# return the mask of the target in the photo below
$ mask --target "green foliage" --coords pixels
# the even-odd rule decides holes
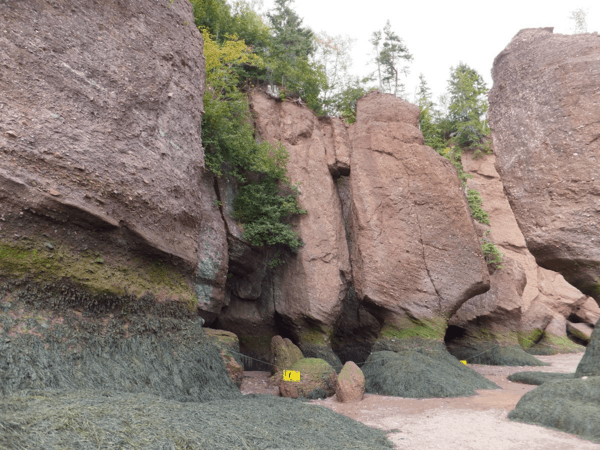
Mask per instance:
[[[315,40],[313,32],[308,28],[302,27],[303,21],[291,7],[292,0],[275,0],[275,9],[267,14],[271,25],[271,40],[267,65],[270,81],[275,82],[286,96],[298,96],[304,100],[310,108],[319,114],[323,111],[322,104],[319,96],[321,92],[327,85],[327,79],[321,64],[314,65],[308,60],[315,50]]]
[[[396,33],[392,31],[390,22],[388,20],[383,30],[374,32],[370,41],[373,47],[375,54],[375,62],[377,65],[377,71],[380,89],[385,92],[391,93],[397,96],[403,92],[404,86],[400,81],[400,75],[408,75],[408,67],[406,63],[412,61],[413,57],[408,51],[408,49],[402,40]]]
[[[489,133],[489,128],[485,119],[488,107],[487,98],[487,88],[482,77],[473,69],[461,62],[456,68],[451,68],[451,76],[449,82],[450,101],[448,114],[451,126],[450,132],[457,144],[463,148],[481,142]]]
[[[485,237],[481,239],[483,240],[482,249],[485,259],[488,265],[494,266],[496,269],[500,269],[504,266],[501,266],[502,262],[503,254],[499,250],[492,242],[489,242]]]
[[[326,77],[326,82],[322,90],[321,97],[323,112],[328,115],[335,115],[340,113],[338,102],[338,96],[352,79],[349,73],[349,69],[352,63],[350,52],[352,46],[353,40],[348,37],[340,36],[331,36],[323,32],[315,36],[315,51],[311,59],[313,63],[320,65]]]
[[[247,97],[239,88],[240,75],[239,68],[241,64],[250,63],[260,67],[263,60],[250,51],[244,42],[232,36],[220,44],[210,36],[207,30],[203,30],[206,65],[207,86],[204,98],[205,112],[202,123],[202,138],[206,150],[205,159],[207,168],[220,177],[225,166],[229,175],[234,177],[240,185],[234,202],[235,216],[243,223],[244,235],[252,244],[257,246],[282,244],[296,251],[301,244],[300,240],[289,224],[285,222],[291,215],[306,213],[298,205],[296,192],[290,185],[286,175],[287,153],[283,145],[273,145],[267,142],[259,142],[255,139]]]
[[[367,87],[367,83],[373,79],[369,78],[359,79],[359,76],[348,80],[340,92],[336,94],[333,100],[333,108],[346,122],[351,124],[356,121],[356,109],[357,101],[369,92],[371,89]]]
[[[296,192],[290,188],[286,194],[282,194],[279,183],[282,179],[274,179],[266,175],[260,181],[240,186],[238,193],[234,201],[235,217],[244,223],[244,235],[252,244],[257,246],[282,244],[296,252],[302,242],[285,221],[293,215],[307,213],[297,203]]]
[[[424,137],[425,144],[439,152],[446,148],[446,143],[443,138],[443,134],[438,119],[439,114],[435,109],[435,105],[431,100],[431,92],[422,73],[419,77],[420,81],[419,88],[417,92],[417,103],[420,109],[419,125]]]
[[[490,225],[489,218],[489,214],[482,209],[482,200],[478,191],[474,189],[467,189],[467,198],[469,205],[471,209],[471,213],[474,219],[479,222],[483,224]]]

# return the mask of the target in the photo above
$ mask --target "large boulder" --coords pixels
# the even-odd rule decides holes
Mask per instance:
[[[452,397],[475,395],[477,389],[491,389],[498,388],[495,384],[473,370],[464,365],[444,350],[441,345],[430,349],[408,350],[399,352],[391,351],[375,351],[370,355],[362,369],[366,380],[366,393],[413,398]]]
[[[494,84],[489,96],[490,106],[488,116],[497,157],[496,165],[504,183],[504,188],[529,249],[541,266],[559,272],[571,283],[583,292],[600,300],[600,237],[598,199],[600,192],[600,158],[600,110],[597,104],[597,92],[600,85],[600,39],[597,34],[562,35],[553,33],[551,28],[521,30],[495,59],[492,73]]]
[[[299,360],[291,366],[290,370],[300,372],[300,381],[285,381],[282,376],[278,382],[282,397],[297,398],[302,397],[311,399],[324,398],[331,396],[335,393],[337,378],[336,372],[326,361],[316,358],[304,358]]]
[[[282,377],[282,371],[291,369],[292,365],[304,357],[300,349],[287,338],[283,339],[280,335],[275,335],[271,341],[271,350],[273,362],[272,368],[272,372],[278,379]]]
[[[287,259],[281,270],[274,303],[276,311],[302,346],[308,344],[326,349],[330,347],[334,324],[338,317],[351,280],[351,274],[346,234],[342,217],[340,200],[332,177],[328,168],[328,156],[326,148],[326,137],[320,122],[308,108],[292,102],[277,101],[258,91],[252,95],[252,109],[255,114],[255,121],[258,134],[262,139],[283,144],[289,153],[288,169],[290,181],[299,187],[299,202],[308,213],[295,219],[295,226],[304,243],[297,254]]]
[[[213,186],[213,177],[204,171],[204,153],[200,137],[205,74],[202,39],[194,23],[191,4],[184,0],[157,2],[147,0],[125,3],[115,0],[96,2],[77,0],[66,3],[35,0],[0,5],[0,99],[0,206],[2,226],[0,233],[0,274],[12,279],[26,275],[43,283],[68,278],[89,291],[122,295],[151,293],[159,298],[186,301],[194,309],[198,301],[206,318],[216,315],[224,304],[224,287],[228,264],[226,235]]]
[[[423,137],[418,127],[419,108],[391,95],[372,92],[357,103],[357,119],[351,130],[352,145],[350,182],[351,194],[350,230],[352,270],[356,292],[360,301],[383,325],[379,338],[390,339],[419,337],[440,341],[444,336],[447,320],[468,299],[489,289],[489,276],[467,203],[455,170],[450,163],[424,144]]]

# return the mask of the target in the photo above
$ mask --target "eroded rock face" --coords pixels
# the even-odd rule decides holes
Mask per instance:
[[[301,346],[304,342],[328,347],[334,324],[341,310],[342,301],[346,294],[351,275],[347,244],[340,203],[328,165],[324,131],[314,114],[306,108],[289,102],[278,102],[257,91],[252,97],[252,108],[256,115],[256,127],[261,138],[272,142],[281,141],[289,153],[288,172],[292,183],[298,184],[300,191],[299,202],[308,213],[296,219],[296,228],[304,243],[296,255],[290,258],[281,268],[281,280],[275,300],[275,308],[298,339]]]
[[[494,84],[489,96],[490,106],[488,116],[497,157],[496,165],[504,183],[504,188],[529,249],[541,266],[559,272],[583,292],[600,300],[600,176],[600,109],[598,105],[598,89],[600,85],[600,39],[597,34],[554,35],[551,28],[521,30],[495,59],[492,73]]]
[[[125,266],[154,252],[173,272],[183,274],[189,298],[195,292],[205,313],[217,314],[222,306],[227,263],[227,249],[224,226],[218,210],[212,177],[204,172],[204,157],[200,132],[205,74],[201,37],[194,24],[190,3],[185,1],[91,2],[79,0],[66,3],[35,1],[0,4],[1,29],[5,30],[0,37],[0,201],[3,223],[1,240],[15,234],[34,240],[48,241],[53,247],[65,246],[76,252],[96,252],[104,265],[119,264]],[[66,269],[55,277],[66,276],[86,285],[86,278]],[[140,293],[144,291],[125,279],[119,288]],[[161,288],[157,285],[148,290],[156,294]]]
[[[351,220],[352,264],[356,292],[361,302],[384,323],[382,336],[397,337],[414,335],[437,339],[443,338],[447,319],[468,299],[489,289],[489,277],[467,203],[455,170],[450,163],[424,144],[423,137],[418,127],[419,108],[391,95],[371,93],[358,102],[356,122],[351,130],[352,144],[350,184],[352,200]]]
[[[567,337],[566,318],[580,308],[588,297],[571,285],[558,273],[539,267],[529,251],[504,191],[501,179],[495,168],[496,157],[492,155],[480,155],[474,158],[473,152],[465,152],[461,159],[466,172],[474,177],[467,182],[468,189],[476,189],[481,195],[483,209],[489,213],[490,226],[481,227],[482,237],[496,244],[503,256],[503,268],[495,271],[491,276],[491,290],[468,300],[450,320],[450,324],[461,327],[467,334],[452,345],[478,347],[489,343],[518,347],[520,343],[528,349],[537,343],[548,351],[568,351],[577,348]]]

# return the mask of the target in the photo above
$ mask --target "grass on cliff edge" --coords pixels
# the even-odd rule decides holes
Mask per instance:
[[[335,450],[360,449],[364,450],[394,448],[387,439],[384,431],[373,429],[323,407],[293,400],[262,395],[249,395],[237,400],[225,400],[202,403],[189,402],[183,403],[163,399],[154,395],[85,390],[81,391],[24,391],[4,399],[0,406],[0,448],[42,448],[50,450],[68,448],[90,449],[105,448],[132,448],[159,449],[172,448],[193,450],[274,449],[328,449]]]
[[[198,302],[195,293],[180,272],[166,263],[135,261],[130,265],[109,263],[101,255],[88,252],[78,253],[63,245],[49,246],[42,241],[29,240],[18,244],[0,243],[0,274],[12,278],[22,278],[27,277],[33,281],[42,282],[51,282],[67,278],[82,286],[92,294],[135,295],[140,296],[151,292],[158,300],[171,299],[183,302],[192,310],[196,309]]]

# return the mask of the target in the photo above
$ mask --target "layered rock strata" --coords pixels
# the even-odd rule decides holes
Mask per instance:
[[[552,28],[522,29],[495,59],[492,72],[494,84],[489,96],[490,106],[488,116],[497,157],[496,165],[504,183],[504,188],[528,247],[540,266],[559,272],[571,283],[587,294],[600,300],[600,157],[600,109],[598,105],[598,91],[600,84],[600,38],[596,33],[571,35],[553,34]]]

